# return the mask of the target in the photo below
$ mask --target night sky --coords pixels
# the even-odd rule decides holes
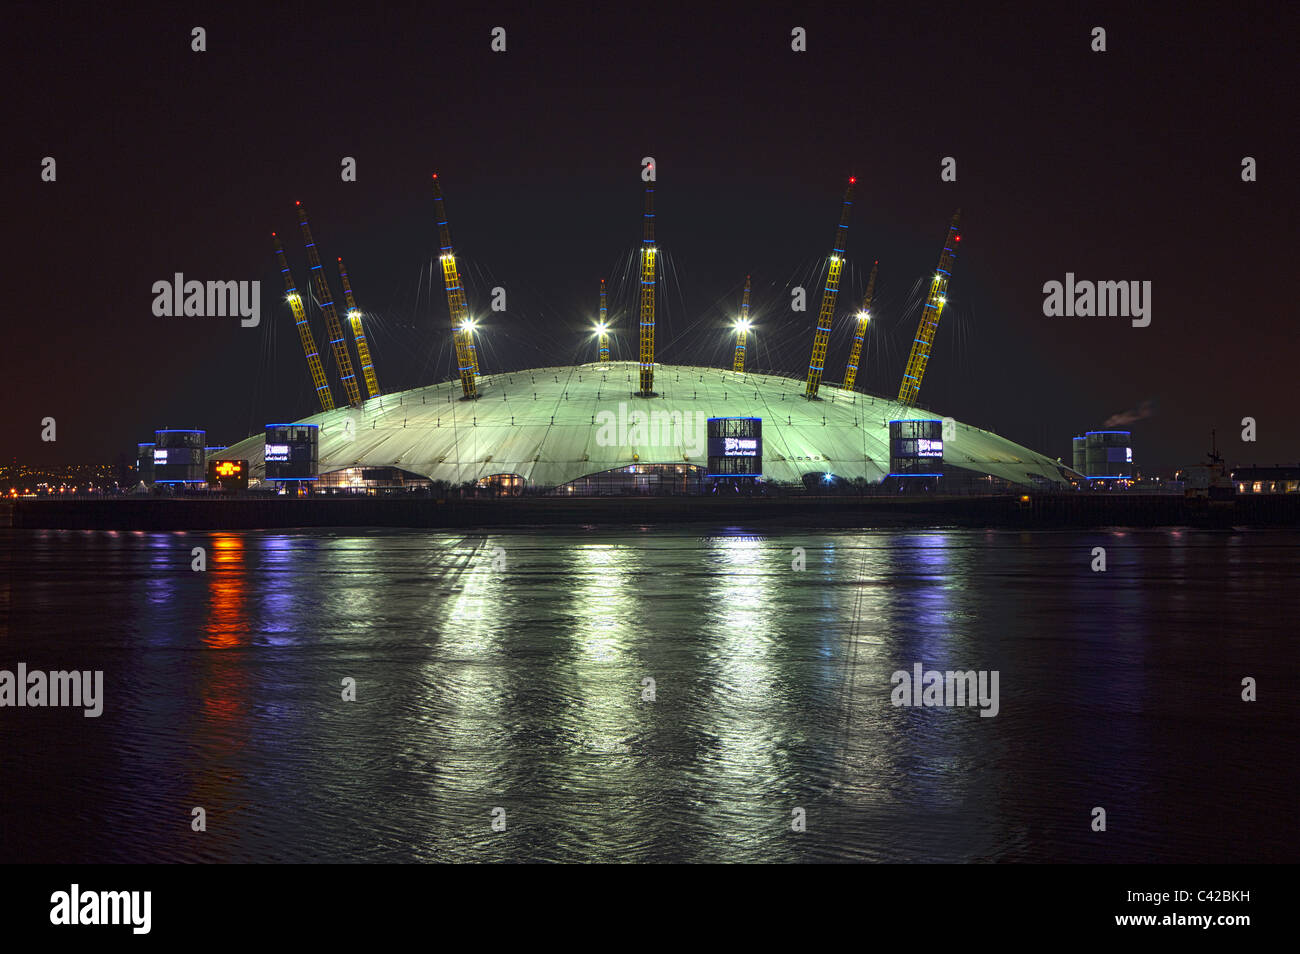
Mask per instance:
[[[1284,7],[1078,11],[1037,4],[1006,14],[972,3],[946,9],[858,4],[851,11],[716,14],[662,4],[507,6],[495,3],[394,12],[375,5],[213,6],[170,4],[152,13],[34,3],[7,16],[5,212],[8,299],[0,457],[25,463],[110,462],[161,427],[204,427],[215,445],[318,410],[269,243],[280,232],[300,288],[309,280],[293,202],[303,200],[336,290],[335,256],[346,258],[385,393],[452,377],[448,310],[439,273],[430,173],[439,173],[472,311],[484,320],[479,362],[484,373],[596,359],[590,331],[602,276],[611,282],[616,358],[636,358],[631,264],[640,240],[643,155],[657,159],[658,237],[666,266],[660,292],[658,360],[728,367],[744,275],[753,274],[757,338],[749,366],[802,377],[846,177],[859,180],[825,381],[839,381],[871,261],[880,260],[875,323],[859,387],[894,397],[950,215],[962,208],[962,247],[920,402],[1069,462],[1070,437],[1131,409],[1146,408],[1132,425],[1138,462],[1163,471],[1202,459],[1213,426],[1229,464],[1300,461],[1294,362],[1294,57],[1295,15]],[[261,280],[262,325],[244,330],[236,318],[155,318],[151,285],[178,272],[197,280]],[[1126,318],[1044,318],[1042,285],[1069,272],[1080,279],[1152,281],[1152,324],[1135,329]],[[791,313],[788,285],[810,288],[808,311]],[[490,288],[506,288],[508,311],[487,313]],[[1240,442],[1242,417],[1257,418],[1258,444]],[[792,27],[806,27],[808,52],[790,51]],[[957,159],[957,183],[940,181],[942,157]],[[342,157],[356,157],[357,182],[340,181]],[[42,157],[57,159],[57,182],[40,181]],[[1241,181],[1242,157],[1257,159],[1258,182]],[[507,52],[490,51],[492,27],[506,28]],[[57,419],[57,442],[40,441],[43,417]],[[192,27],[207,29],[207,52],[191,51]],[[1093,26],[1106,28],[1107,52],[1091,51]],[[324,320],[312,309],[316,341],[326,351]]]

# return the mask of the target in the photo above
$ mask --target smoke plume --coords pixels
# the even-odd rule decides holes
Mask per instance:
[[[1145,400],[1135,409],[1126,410],[1108,417],[1104,422],[1104,426],[1125,426],[1152,416],[1154,412],[1154,402],[1150,400]]]

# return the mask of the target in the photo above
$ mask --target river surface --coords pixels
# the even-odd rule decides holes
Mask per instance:
[[[778,533],[684,527],[471,534],[408,530],[200,533],[0,530],[0,670],[102,670],[103,715],[86,719],[81,708],[0,707],[0,861],[116,862],[195,861],[1296,861],[1300,534],[1281,531],[1022,532],[955,530]],[[893,673],[927,670],[998,673],[997,707],[892,705]],[[1257,681],[1257,702],[1242,701],[1245,677]]]

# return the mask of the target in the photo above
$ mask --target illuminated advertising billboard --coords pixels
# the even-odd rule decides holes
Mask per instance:
[[[895,420],[889,422],[890,452],[890,476],[917,476],[934,477],[942,475],[943,465],[944,443],[942,439],[943,420]]]
[[[759,477],[762,473],[762,451],[761,418],[712,418],[707,420],[707,452],[708,458],[707,477]]]
[[[1133,475],[1134,467],[1131,431],[1108,430],[1106,431],[1089,431],[1085,433],[1085,475],[1091,478],[1100,478],[1129,477]]]
[[[216,485],[225,490],[240,490],[247,489],[249,481],[248,474],[249,466],[247,460],[234,460],[210,459],[207,463],[207,480],[210,485]]]
[[[156,431],[152,457],[153,461],[154,482],[161,484],[200,484],[204,482],[204,467],[206,436],[205,431],[197,429],[161,429]]]
[[[266,425],[265,434],[264,457],[267,481],[286,480],[300,481],[318,479],[318,438],[319,430],[316,425],[296,424]]]

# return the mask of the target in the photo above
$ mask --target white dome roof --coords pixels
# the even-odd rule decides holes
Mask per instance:
[[[395,467],[436,480],[461,483],[496,474],[518,474],[535,486],[556,486],[580,477],[638,463],[708,465],[702,421],[712,417],[761,417],[764,479],[795,484],[807,473],[832,473],[842,478],[879,481],[889,470],[889,420],[904,418],[939,418],[941,414],[904,407],[895,401],[821,385],[818,401],[804,399],[804,380],[714,368],[656,365],[654,398],[637,397],[638,363],[625,361],[545,368],[481,376],[477,401],[462,401],[460,380],[379,396],[357,407],[318,413],[298,422],[319,425],[319,471],[323,474],[353,466]],[[954,435],[944,442],[944,463],[1026,485],[1042,479],[1063,484],[1063,468],[1053,460],[991,433],[957,422]],[[262,434],[225,448],[222,457],[250,460],[253,477],[264,476]]]

